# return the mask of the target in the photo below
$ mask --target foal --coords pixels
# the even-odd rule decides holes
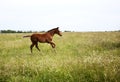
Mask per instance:
[[[38,42],[43,43],[48,43],[53,47],[51,48],[55,48],[56,44],[55,46],[55,42],[54,44],[52,41],[54,34],[59,34],[57,35],[62,36],[61,32],[59,31],[59,27],[52,29],[43,34],[38,34],[38,33],[30,35],[24,36],[23,35],[24,39],[26,37],[30,37],[32,43],[30,47],[31,52],[32,54],[32,49],[34,46],[40,51],[39,47],[38,46]]]

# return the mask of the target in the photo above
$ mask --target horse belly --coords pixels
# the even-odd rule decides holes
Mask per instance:
[[[39,42],[44,43],[46,42],[46,39],[41,37],[39,37],[38,40]]]

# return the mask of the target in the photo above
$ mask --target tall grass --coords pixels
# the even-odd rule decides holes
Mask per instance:
[[[29,47],[31,43],[31,41],[27,38],[22,38],[22,36],[27,34],[0,34],[0,82],[120,82],[120,32],[90,32],[84,33],[80,32],[76,33],[75,32],[71,33],[67,32],[69,33],[63,33],[63,37],[60,37],[56,35],[54,38],[54,42],[56,43],[56,52],[54,52],[54,51],[49,44],[39,44],[39,48],[41,49],[41,52],[39,52],[34,47],[33,52],[33,54],[30,53],[30,51]]]

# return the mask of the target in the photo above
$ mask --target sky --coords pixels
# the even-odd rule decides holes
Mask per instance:
[[[60,30],[65,31],[65,30],[70,31],[109,31],[120,30],[120,0],[0,0],[0,30],[8,30],[8,29],[12,30],[16,30],[29,31],[29,30],[34,31],[46,31],[53,28],[60,27]]]

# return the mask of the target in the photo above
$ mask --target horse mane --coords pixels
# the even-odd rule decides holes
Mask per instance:
[[[53,32],[51,31],[56,30],[56,28],[53,28],[53,29],[46,31],[49,32]]]
[[[47,31],[46,33],[49,33],[53,36],[55,33],[56,28],[54,28],[52,29]]]

